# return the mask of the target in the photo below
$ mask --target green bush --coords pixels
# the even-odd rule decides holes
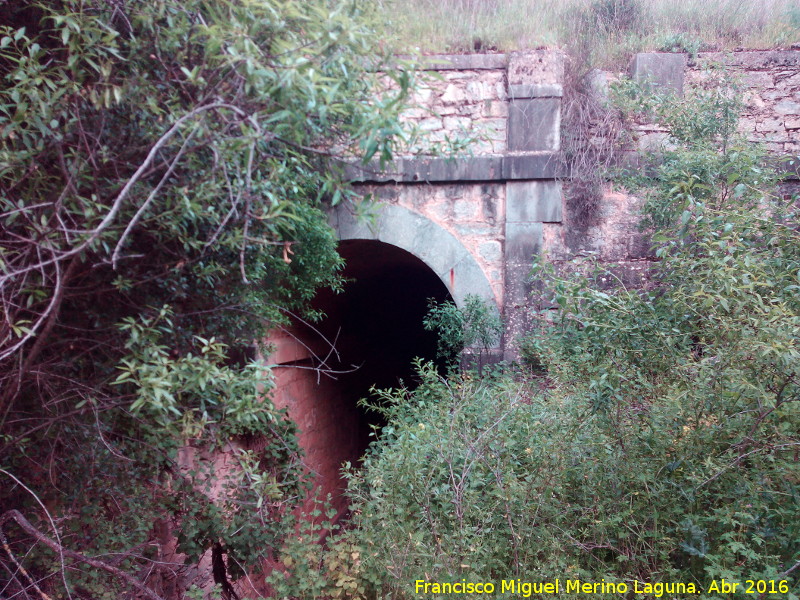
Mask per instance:
[[[453,301],[447,301],[437,304],[434,300],[429,300],[429,309],[423,321],[423,325],[426,330],[436,332],[438,336],[437,349],[437,356],[445,360],[450,365],[456,365],[459,361],[462,352],[467,349],[479,352],[479,358],[497,342],[502,334],[503,324],[499,315],[492,305],[474,295],[467,295],[464,307],[459,309]]]
[[[785,598],[797,599],[800,546],[800,245],[797,208],[773,193],[775,177],[755,150],[729,135],[724,121],[711,133],[702,123],[712,123],[726,92],[707,92],[694,121],[685,118],[681,101],[659,107],[663,122],[671,124],[673,148],[652,182],[646,216],[659,226],[654,237],[658,259],[646,288],[598,290],[589,276],[560,276],[544,262],[536,267],[546,299],[561,309],[539,314],[541,326],[529,351],[547,368],[547,379],[477,378],[471,372],[441,380],[430,366],[421,368],[422,385],[413,393],[386,392],[386,427],[350,486],[358,528],[349,534],[362,550],[364,588],[395,597],[414,597],[413,581],[474,581],[575,579],[616,582],[682,582],[695,585],[700,597],[720,596],[707,585],[714,579],[787,581]],[[741,585],[734,596],[748,598]],[[599,265],[598,273],[614,277]]]
[[[294,427],[268,401],[272,375],[253,361],[256,343],[293,311],[302,311],[320,287],[338,287],[341,262],[323,207],[348,198],[332,155],[388,160],[402,131],[398,119],[411,79],[378,45],[359,2],[207,0],[86,3],[80,0],[0,1],[0,173],[0,425],[0,505],[23,512],[39,531],[55,537],[66,550],[98,556],[133,576],[125,581],[112,569],[68,566],[8,519],[0,523],[8,551],[0,552],[0,570],[11,579],[0,595],[20,597],[119,597],[129,588],[173,576],[157,551],[173,534],[190,562],[209,551],[214,555],[214,580],[228,595],[229,579],[257,566],[279,546],[291,527],[282,517],[304,491]],[[224,447],[242,463],[223,483],[211,469],[188,472],[177,449],[206,456]],[[235,447],[260,447],[257,453],[235,454]],[[192,567],[173,567],[180,575]]]
[[[351,473],[350,491],[357,528],[350,533],[359,545],[367,584],[378,585],[382,594],[412,596],[412,580],[428,577],[431,581],[477,580],[497,573],[518,572],[532,561],[531,535],[536,532],[534,511],[529,510],[527,490],[547,449],[536,446],[537,430],[548,417],[538,402],[534,403],[508,379],[476,378],[472,373],[443,380],[431,364],[420,366],[421,385],[412,393],[401,391],[380,393],[381,408],[388,422],[366,456],[362,471]]]

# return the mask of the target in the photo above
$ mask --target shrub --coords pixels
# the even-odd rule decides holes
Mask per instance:
[[[433,299],[429,300],[429,309],[423,321],[424,328],[429,331],[434,331],[438,334],[437,355],[451,365],[457,364],[465,348],[477,351],[480,359],[499,339],[503,330],[503,323],[498,313],[491,304],[474,295],[467,295],[464,308],[458,308],[454,302],[448,301],[437,304]]]
[[[660,227],[655,237],[659,259],[648,288],[596,290],[590,277],[557,276],[545,262],[537,267],[547,297],[561,308],[554,317],[545,319],[532,351],[548,370],[545,392],[513,377],[477,378],[471,372],[441,380],[431,367],[422,367],[423,384],[413,393],[385,392],[387,425],[350,487],[358,528],[350,532],[371,575],[363,580],[380,594],[414,597],[413,581],[494,581],[522,576],[529,581],[563,578],[616,582],[682,582],[694,584],[700,597],[714,596],[707,586],[712,579],[785,581],[786,598],[797,599],[800,559],[800,378],[800,253],[796,207],[773,195],[774,177],[734,136],[725,137],[725,123],[710,137],[701,125],[715,120],[700,113],[694,124],[684,119],[677,99],[672,112],[662,106],[662,121],[672,124],[675,148],[654,179],[647,211]],[[722,91],[694,109],[718,106]],[[677,170],[675,164],[696,165],[690,170]]]
[[[352,157],[389,159],[400,131],[398,117],[410,83],[409,74],[386,63],[357,2],[204,1],[108,2],[10,0],[0,3],[0,296],[4,311],[0,331],[0,505],[27,515],[40,536],[23,529],[14,512],[0,515],[7,550],[0,557],[0,569],[12,579],[0,594],[18,597],[119,597],[130,585],[145,595],[154,578],[169,577],[157,548],[174,532],[190,561],[209,551],[214,556],[214,580],[230,593],[228,575],[239,576],[279,546],[290,528],[280,517],[304,490],[293,428],[265,397],[272,376],[254,362],[254,342],[293,311],[301,311],[320,286],[338,286],[341,263],[322,205],[340,202],[348,195],[329,159],[331,147],[352,151]],[[177,451],[209,453],[234,445],[251,449],[257,436],[261,452],[243,455],[225,487],[213,473],[188,472]],[[45,531],[79,564],[64,566],[62,555],[42,546]],[[90,569],[78,553],[115,557]]]

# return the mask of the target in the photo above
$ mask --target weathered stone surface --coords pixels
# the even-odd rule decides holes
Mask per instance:
[[[468,131],[470,128],[472,123],[471,119],[464,117],[445,117],[443,120],[443,125],[446,130],[453,131]]]
[[[773,74],[769,72],[761,71],[753,71],[744,74],[741,81],[744,86],[765,89],[773,87],[774,83]]]
[[[542,223],[517,223],[506,222],[505,256],[506,263],[525,264],[530,265],[533,257],[540,252],[542,245]]]
[[[777,118],[766,118],[756,122],[754,127],[755,131],[761,133],[765,133],[774,132],[784,125],[784,119],[781,117]],[[797,106],[800,108],[800,105]]]
[[[771,69],[778,70],[784,67],[800,67],[800,52],[791,50],[757,50],[755,51],[743,51],[731,53],[723,52],[700,52],[697,59],[698,66],[704,66],[710,64],[722,64],[729,67],[734,67],[750,71]]]
[[[563,96],[563,86],[559,83],[552,83],[548,84],[518,84],[509,86],[509,97],[513,99],[548,98],[559,98]]]
[[[504,121],[508,114],[508,103],[505,101],[490,101],[486,100],[483,104],[481,116],[488,118],[495,118],[493,119],[502,118]],[[503,127],[503,131],[505,131],[505,127]]]
[[[478,248],[478,252],[485,261],[490,262],[494,262],[502,260],[502,244],[498,241],[487,241],[480,244]]]
[[[341,240],[354,239],[368,239],[381,241],[401,248],[421,259],[440,277],[459,306],[463,306],[467,295],[476,295],[496,306],[497,300],[493,290],[483,270],[470,253],[453,235],[436,223],[406,208],[392,204],[381,204],[376,207],[375,219],[369,222],[355,217],[346,206],[340,205],[332,209],[328,219]]]
[[[560,157],[557,153],[551,152],[543,152],[535,154],[529,154],[521,156],[504,156],[502,162],[502,176],[504,180],[531,179],[552,179],[560,175],[562,162]]]
[[[419,158],[399,159],[382,170],[377,163],[371,163],[365,167],[357,164],[348,165],[345,171],[345,177],[354,182],[386,182],[390,181],[407,182],[470,181],[488,181],[500,179],[502,172],[502,157],[485,157],[437,158]]]
[[[550,98],[538,98],[534,99],[512,100],[509,106],[508,129],[508,147],[511,152],[557,151],[560,147],[560,112],[561,104],[560,99]]]
[[[434,131],[443,128],[443,120],[438,118],[432,117],[428,117],[418,122],[418,126],[421,131],[428,132]]]
[[[629,73],[632,79],[649,89],[661,92],[673,92],[679,95],[683,94],[684,71],[687,63],[687,55],[682,53],[640,53],[635,55],[629,67]]]
[[[496,230],[495,226],[485,223],[473,222],[471,223],[453,223],[451,226],[454,232],[460,237],[469,238],[469,237],[480,238],[485,238],[491,236]]]
[[[667,132],[656,131],[640,134],[638,140],[638,146],[640,150],[646,153],[653,152],[661,152],[674,149],[675,145],[670,136]]]
[[[524,52],[515,52],[509,55],[508,62],[508,86],[523,84],[539,84],[562,83],[564,73],[564,53],[556,51],[544,49]]]
[[[506,192],[506,218],[508,222],[562,222],[562,195],[560,182],[552,181],[517,181],[507,183]]]
[[[399,156],[414,156],[422,154],[436,154],[435,148],[447,138],[451,140],[470,140],[475,154],[498,154],[506,151],[507,98],[505,82],[505,66],[495,69],[451,70],[438,70],[436,76],[421,72],[417,89],[412,94],[412,103],[401,115],[401,121],[416,126],[424,133],[410,145],[397,151]],[[492,66],[487,62],[483,66]]]
[[[498,91],[492,82],[484,81],[467,81],[465,88],[465,92],[466,96],[470,102],[485,101],[494,99],[499,96]]]
[[[777,103],[774,108],[775,113],[782,115],[788,115],[795,116],[800,115],[800,103],[795,99],[786,98]]]
[[[585,77],[585,81],[589,88],[597,98],[603,100],[607,99],[609,95],[610,83],[618,78],[606,72],[599,69],[592,69]]]
[[[505,183],[443,183],[437,184],[415,183],[357,186],[360,192],[371,195],[378,201],[403,207],[434,223],[454,236],[472,257],[487,276],[498,303],[502,302],[503,293],[503,255],[497,250],[502,247],[505,230]],[[437,273],[453,262],[452,257],[443,257],[443,264],[438,257],[430,257],[429,264]],[[432,252],[442,252],[438,246],[429,243]],[[431,232],[427,227],[423,227],[423,237]],[[420,242],[412,239],[403,242],[407,244]]]
[[[345,178],[353,182],[417,182],[500,181],[522,179],[553,179],[558,175],[560,162],[558,154],[549,151],[521,156],[491,156],[444,158],[410,158],[400,159],[381,169],[378,163],[374,162],[364,165],[353,163],[346,165],[344,172]]]
[[[472,198],[457,198],[452,203],[452,213],[455,220],[459,222],[463,222],[476,221],[480,219],[480,205],[472,201]]]
[[[527,263],[510,263],[506,265],[506,272],[507,290],[505,298],[507,307],[511,305],[522,306],[526,305],[532,290],[531,280],[532,260]]]
[[[503,351],[505,360],[514,361],[519,359],[519,341],[529,330],[530,312],[528,306],[528,300],[533,288],[531,273],[533,257],[541,252],[543,245],[543,223],[514,223],[506,222],[506,229],[504,295],[504,310],[505,326]]]
[[[628,241],[627,255],[631,258],[638,259],[647,259],[654,258],[655,254],[652,248],[652,242],[649,235],[638,233],[636,233],[631,235]]]
[[[451,83],[445,90],[441,97],[441,101],[445,104],[455,104],[462,103],[466,98],[466,94],[463,88],[455,84]]]

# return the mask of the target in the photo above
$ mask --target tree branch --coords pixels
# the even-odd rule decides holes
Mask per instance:
[[[12,520],[27,533],[54,551],[72,559],[112,574],[134,587],[152,600],[164,600],[164,599],[126,572],[105,562],[88,557],[82,554],[66,548],[44,534],[31,524],[19,511],[12,509],[0,515],[0,527]]]

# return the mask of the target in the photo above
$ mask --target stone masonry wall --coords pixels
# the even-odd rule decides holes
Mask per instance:
[[[800,51],[747,51],[730,53],[701,53],[693,62],[684,54],[658,53],[644,53],[635,56],[630,65],[629,76],[649,87],[681,94],[687,86],[700,85],[712,75],[710,69],[722,66],[739,81],[744,91],[744,110],[739,122],[739,129],[751,142],[763,144],[768,152],[776,156],[797,155],[800,150]],[[644,281],[651,256],[649,238],[637,228],[641,200],[620,189],[609,187],[605,190],[597,221],[591,226],[583,228],[575,226],[568,209],[561,224],[545,224],[543,247],[552,261],[566,263],[585,255],[592,255],[602,262],[614,263],[614,277],[619,277],[625,285],[635,285]],[[655,124],[639,124],[633,130],[640,151],[658,149],[665,140],[666,131]],[[792,176],[781,188],[787,196],[798,191],[796,176]],[[600,72],[600,91],[619,76]]]
[[[419,85],[411,97],[411,106],[402,117],[405,122],[416,124],[422,136],[404,155],[411,156],[430,153],[447,140],[468,142],[468,153],[472,155],[501,155],[509,152],[529,150],[514,132],[514,121],[526,116],[518,110],[521,100],[535,98],[557,98],[561,96],[560,85],[563,72],[563,57],[560,52],[542,50],[524,53],[479,55],[448,55],[427,57],[418,76]],[[558,119],[555,106],[557,99],[550,103],[550,116]],[[540,150],[550,150],[552,144],[541,144]]]
[[[440,225],[460,241],[482,269],[509,324],[505,339],[506,357],[514,357],[514,340],[525,328],[525,302],[533,284],[529,275],[532,256],[543,252],[564,267],[586,255],[615,265],[614,275],[630,286],[644,281],[650,256],[649,239],[637,229],[640,200],[619,189],[607,188],[597,215],[590,225],[580,224],[564,201],[561,181],[560,128],[564,55],[556,51],[540,50],[520,54],[428,56],[411,106],[403,119],[418,126],[426,141],[417,144],[388,171],[356,174],[352,179],[365,182],[364,189],[383,203],[400,205]],[[685,54],[649,53],[635,55],[629,74],[644,84],[681,94],[685,85],[703,81],[708,65],[722,63],[739,76],[746,89],[746,111],[739,125],[752,141],[765,143],[771,152],[784,154],[800,152],[800,51],[757,51],[726,54],[706,52],[690,63]],[[447,140],[467,140],[467,154],[450,159],[435,157],[434,147]],[[664,134],[657,125],[639,125],[636,132],[642,149],[661,143]]]
[[[701,85],[714,75],[714,69],[723,68],[742,86],[744,105],[738,128],[751,142],[763,144],[768,153],[780,156],[800,154],[800,51],[765,50],[727,53],[715,52],[701,53],[692,61],[687,60],[687,54],[647,53],[636,55],[630,66],[630,75],[638,81],[660,89],[682,93],[684,86]],[[655,125],[638,126],[640,148],[647,149],[663,140],[663,130]],[[608,78],[615,78],[607,73]]]
[[[412,107],[403,113],[403,121],[418,125],[422,138],[408,151],[409,155],[425,154],[448,140],[470,140],[470,149],[475,155],[502,154],[506,149],[508,107],[505,80],[505,68],[478,70],[449,70],[441,72],[424,71],[420,77],[420,85],[412,96]]]
[[[800,51],[748,51],[725,54],[717,52],[700,54],[696,62],[686,70],[687,83],[701,83],[708,73],[707,67],[711,65],[723,65],[739,78],[744,89],[745,110],[740,120],[740,130],[753,142],[763,143],[770,153],[781,154],[800,154]]]
[[[560,140],[560,114],[564,56],[558,51],[540,50],[506,55],[427,56],[424,71],[417,76],[422,83],[413,96],[414,104],[404,115],[406,122],[414,124],[426,137],[425,143],[418,144],[385,171],[366,169],[352,177],[365,183],[361,190],[385,204],[401,206],[437,224],[458,239],[488,280],[494,301],[508,323],[505,340],[515,340],[525,328],[524,302],[531,287],[529,277],[532,257],[542,249],[543,223],[561,221],[562,189],[556,178]],[[466,153],[452,158],[437,158],[432,148],[446,140],[466,141]]]

